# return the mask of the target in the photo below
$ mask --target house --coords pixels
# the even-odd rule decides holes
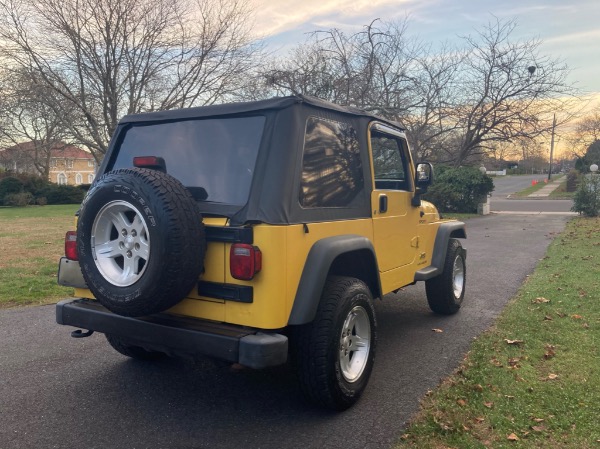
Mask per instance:
[[[48,152],[41,145],[31,140],[0,151],[0,167],[12,172],[33,174],[48,173],[48,181],[62,185],[71,185],[90,184],[94,179],[97,167],[96,161],[91,153],[73,145],[66,144],[61,142],[53,144]]]

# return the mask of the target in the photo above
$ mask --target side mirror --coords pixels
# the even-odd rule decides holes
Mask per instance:
[[[426,193],[429,186],[433,183],[434,173],[433,167],[431,163],[427,162],[421,162],[416,165],[415,176],[415,194],[412,199],[411,204],[416,207],[421,206],[421,196]]]
[[[417,164],[416,169],[416,174],[415,179],[416,183],[416,187],[422,189],[426,190],[428,186],[432,184],[433,178],[434,173],[432,164],[428,162],[422,162]]]

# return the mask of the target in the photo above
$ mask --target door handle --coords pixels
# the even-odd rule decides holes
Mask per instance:
[[[388,208],[388,197],[385,195],[380,195],[379,198],[379,212],[382,213],[383,213],[387,212]]]

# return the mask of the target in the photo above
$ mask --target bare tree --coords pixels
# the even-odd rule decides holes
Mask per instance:
[[[600,106],[575,123],[575,129],[569,140],[574,157],[583,158],[590,147],[592,145],[596,142],[600,141]]]
[[[348,35],[337,29],[316,32],[311,35],[310,40],[294,49],[289,57],[275,63],[275,67],[266,71],[265,77],[277,93],[295,93],[312,95],[344,105],[357,106],[390,118],[397,119],[408,113],[413,106],[420,101],[413,88],[415,80],[410,76],[411,68],[420,49],[420,45],[417,41],[406,37],[406,21],[388,23],[376,19],[357,33]]]
[[[66,146],[67,131],[64,125],[66,118],[57,116],[52,106],[61,100],[55,93],[32,82],[28,72],[3,72],[0,76],[3,94],[0,100],[0,138],[4,147],[13,147],[10,155],[24,171],[39,174],[43,179],[48,179],[52,154]],[[63,110],[67,111],[67,106],[63,104]]]
[[[568,110],[568,102],[564,98],[573,98],[575,91],[567,82],[568,68],[560,61],[541,55],[539,51],[540,40],[511,40],[516,25],[514,21],[495,21],[485,26],[476,36],[468,36],[463,38],[466,45],[464,61],[459,71],[454,94],[453,119],[455,126],[461,129],[462,137],[459,148],[454,151],[447,151],[447,159],[456,165],[460,165],[488,150],[494,143],[525,138],[533,139],[551,130],[553,113]]]
[[[297,47],[291,56],[275,64],[266,76],[277,93],[288,92],[310,94],[343,104],[358,106],[404,124],[410,141],[418,157],[458,165],[478,162],[483,154],[497,147],[499,142],[509,142],[519,139],[535,139],[552,128],[553,113],[567,111],[569,103],[565,98],[574,98],[575,90],[565,81],[569,70],[561,62],[540,54],[538,40],[512,40],[516,22],[495,20],[475,35],[463,38],[464,48],[455,49],[445,46],[437,50],[407,36],[407,22],[393,23],[376,20],[355,34],[347,35],[336,29],[314,33],[308,42]],[[559,125],[570,118],[569,114],[563,113]]]
[[[405,114],[401,121],[407,127],[407,136],[418,159],[423,160],[436,160],[438,155],[442,153],[444,148],[453,148],[457,147],[458,132],[451,118],[455,88],[454,84],[461,61],[461,56],[444,46],[439,52],[433,52],[430,47],[425,48],[423,53],[416,61],[413,87],[415,96],[419,99],[411,109],[409,114]]]
[[[261,49],[251,38],[251,16],[247,0],[0,0],[0,36],[2,42],[0,53],[10,69],[28,71],[36,85],[53,93],[57,101],[49,105],[58,117],[68,117],[67,129],[75,141],[91,149],[97,159],[101,158],[121,116],[133,113],[215,103],[235,94],[249,81],[245,72],[253,68],[254,58]]]

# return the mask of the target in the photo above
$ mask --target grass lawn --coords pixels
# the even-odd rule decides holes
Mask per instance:
[[[565,178],[560,184],[558,188],[552,192],[550,193],[549,198],[552,199],[573,199],[575,192],[567,192],[566,187],[567,180]]]
[[[64,255],[64,236],[66,231],[74,228],[74,215],[80,205],[59,205],[55,206],[35,206],[23,208],[0,208],[0,308],[33,304],[47,304],[70,295],[73,289],[58,286],[56,277],[59,258]]]
[[[478,217],[481,215],[469,213],[455,213],[449,212],[447,213],[442,213],[442,218],[447,219],[455,219],[460,221],[464,221],[468,220],[472,218]]]
[[[532,194],[537,192],[547,185],[549,185],[543,181],[547,178],[545,178],[542,174],[538,183],[534,185],[530,186],[523,190],[519,192],[512,194],[512,197],[517,198],[525,198]],[[565,175],[559,175],[552,180],[552,182],[560,182],[562,183],[561,179]],[[565,182],[566,184],[566,179]]]
[[[562,235],[552,243],[547,254],[515,298],[509,304],[494,327],[476,340],[459,370],[423,400],[420,413],[415,417],[398,444],[397,448],[560,448],[583,449],[600,447],[600,292],[600,218],[576,218],[571,221]]]

